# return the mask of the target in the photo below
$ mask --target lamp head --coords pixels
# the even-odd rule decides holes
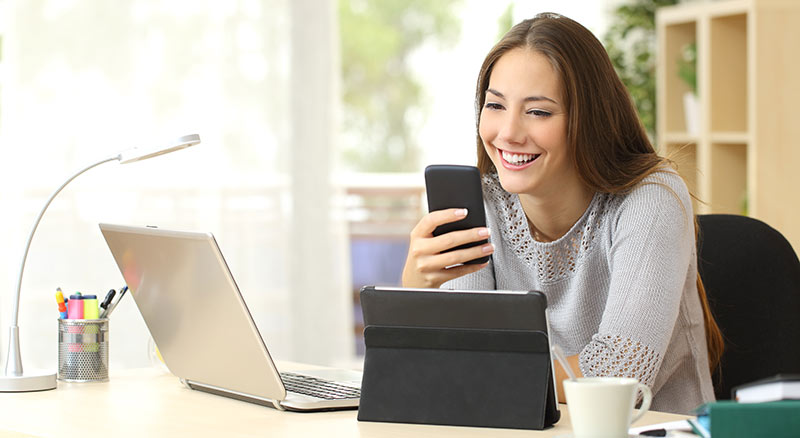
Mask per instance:
[[[119,154],[119,160],[120,164],[124,164],[144,160],[161,155],[189,147],[200,143],[200,138],[198,134],[189,134],[181,137],[167,145],[153,148],[141,149],[137,147],[124,151]]]

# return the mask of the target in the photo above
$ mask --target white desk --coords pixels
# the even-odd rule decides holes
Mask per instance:
[[[314,436],[337,437],[440,437],[445,436],[470,437],[565,436],[571,432],[567,408],[561,405],[562,418],[555,427],[542,432],[517,430],[361,422],[356,421],[356,410],[307,413],[285,412],[266,407],[187,389],[173,376],[155,368],[112,372],[109,383],[72,384],[59,382],[56,390],[28,393],[0,393],[0,437],[21,436],[64,437],[152,437],[169,436],[214,437],[275,436],[310,437]],[[636,426],[679,420],[688,417],[650,411]],[[281,363],[283,369],[303,369],[302,365]]]

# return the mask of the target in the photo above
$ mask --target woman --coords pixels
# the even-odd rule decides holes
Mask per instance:
[[[540,290],[547,296],[551,339],[565,350],[574,369],[586,376],[627,376],[637,378],[653,390],[652,410],[685,413],[714,398],[710,375],[722,352],[722,338],[711,314],[697,271],[694,219],[689,191],[668,160],[658,156],[644,131],[627,92],[615,72],[601,43],[582,25],[556,14],[542,14],[514,26],[487,55],[479,75],[476,93],[478,166],[482,173],[488,227],[432,236],[435,226],[461,219],[468,211],[456,209],[431,212],[413,229],[402,284],[407,287],[442,287],[464,289]],[[444,253],[446,249],[485,238],[492,229],[491,244]],[[483,265],[456,265],[490,253],[493,260]],[[556,377],[560,385],[566,374],[557,366]]]

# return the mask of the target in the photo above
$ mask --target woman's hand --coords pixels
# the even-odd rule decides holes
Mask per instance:
[[[442,252],[464,244],[485,240],[489,235],[489,228],[482,227],[451,232],[437,236],[433,236],[433,232],[436,227],[444,224],[461,220],[468,214],[467,209],[447,209],[432,212],[423,217],[411,232],[408,254],[402,277],[402,283],[404,287],[438,288],[445,282],[479,270],[488,265],[488,262],[481,264],[464,264],[464,263],[494,253],[494,246],[490,243],[448,252]]]

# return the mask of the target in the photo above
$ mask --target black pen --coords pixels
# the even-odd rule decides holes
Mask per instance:
[[[120,301],[125,295],[129,287],[125,286],[124,286],[120,291],[116,300],[112,302],[110,306],[106,309],[104,317],[107,319],[119,303]]]
[[[115,289],[110,289],[103,301],[101,302],[99,306],[102,310],[99,316],[101,318],[105,318],[107,314],[108,308],[116,293]]]

